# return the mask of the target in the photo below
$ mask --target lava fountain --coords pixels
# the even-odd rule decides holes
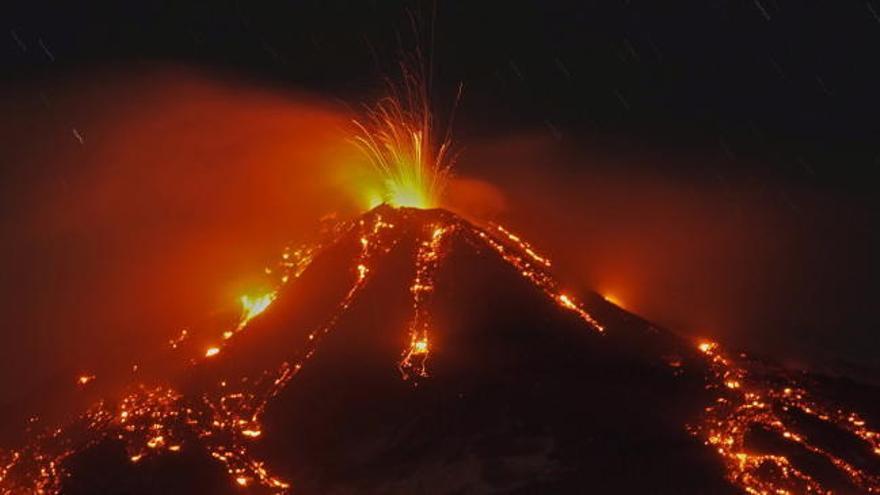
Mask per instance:
[[[437,207],[454,163],[454,156],[450,153],[451,142],[450,126],[441,138],[438,132],[437,118],[432,111],[424,69],[413,69],[402,63],[402,81],[400,85],[389,84],[390,94],[366,109],[365,118],[352,121],[357,131],[352,141],[361,151],[375,171],[381,176],[382,190],[370,192],[368,200],[371,207],[384,202],[394,206],[421,208]]]

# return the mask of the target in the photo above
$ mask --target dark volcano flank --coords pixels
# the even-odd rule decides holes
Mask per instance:
[[[583,305],[561,291],[526,244],[517,244],[504,228],[478,227],[444,210],[395,209],[382,206],[330,232],[302,274],[280,289],[270,308],[227,342],[218,355],[180,368],[173,399],[145,401],[146,450],[127,434],[140,428],[114,418],[125,406],[105,405],[63,430],[61,494],[284,492],[288,482],[295,493],[736,493],[736,486],[827,486],[843,493],[876,486],[877,462],[867,438],[851,419],[817,418],[827,403],[807,401],[805,388],[790,388],[796,379],[848,406],[865,408],[855,384],[849,389],[811,377],[794,377],[766,363],[723,355],[716,344],[697,346],[591,295]],[[781,463],[760,456],[779,454],[791,462],[789,474],[772,471]],[[26,470],[22,461],[7,479],[24,485]],[[774,421],[810,439],[794,443]],[[413,338],[414,311],[426,317]],[[735,467],[741,452],[756,468]],[[413,352],[412,344],[421,338],[429,352]],[[410,369],[403,365],[408,354],[416,360]],[[428,274],[426,260],[438,262]]]

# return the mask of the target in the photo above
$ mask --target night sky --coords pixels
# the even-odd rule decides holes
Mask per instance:
[[[173,325],[217,308],[228,285],[183,307],[162,292],[163,277],[196,256],[203,245],[180,232],[210,223],[213,234],[234,217],[212,217],[209,204],[259,200],[262,180],[245,183],[246,197],[208,179],[173,195],[161,187],[136,199],[159,204],[148,216],[123,192],[99,208],[121,212],[97,223],[79,222],[60,233],[40,230],[60,189],[89,198],[89,163],[103,155],[101,137],[128,126],[151,108],[181,109],[179,119],[140,128],[113,168],[142,167],[136,177],[152,177],[166,162],[150,133],[217,132],[260,146],[294,146],[311,125],[301,123],[289,140],[267,119],[276,98],[308,101],[308,110],[289,109],[335,122],[381,93],[383,76],[393,77],[401,54],[420,40],[433,65],[433,92],[443,117],[459,84],[465,89],[454,120],[461,178],[488,183],[498,199],[486,210],[517,228],[555,257],[563,280],[617,298],[624,307],[684,334],[713,336],[793,364],[843,370],[876,380],[880,345],[875,316],[878,234],[876,167],[880,158],[880,2],[816,2],[769,0],[657,2],[639,1],[404,2],[323,0],[291,2],[121,2],[109,8],[73,2],[18,2],[0,7],[0,102],[0,221],[3,255],[0,377],[16,395],[93,358],[82,342],[109,353],[177,333]],[[308,221],[333,208],[332,201],[313,208],[304,189],[293,187],[292,199],[270,216],[298,218],[294,221],[265,221],[222,238],[227,254],[208,257],[211,263],[232,265],[221,273],[193,270],[192,291],[257,270],[285,239],[306,234],[274,228],[305,229]],[[150,267],[125,271],[138,260],[136,248],[163,250],[183,243],[192,253],[151,258]],[[222,139],[197,138],[216,170],[225,170]],[[30,365],[50,360],[73,355],[53,370],[33,373]],[[183,141],[163,150],[173,156],[200,156]],[[112,317],[82,310],[107,304],[117,307]],[[155,159],[126,161],[144,151]],[[257,167],[237,154],[229,159]]]

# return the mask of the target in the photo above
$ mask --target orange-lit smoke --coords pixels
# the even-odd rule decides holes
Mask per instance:
[[[2,162],[0,193],[4,203],[0,219],[4,242],[0,248],[5,273],[2,281],[4,328],[20,330],[0,332],[0,377],[16,381],[0,384],[8,401],[51,383],[69,383],[85,365],[99,377],[108,375],[90,365],[130,369],[140,350],[164,348],[181,333],[181,328],[221,313],[235,315],[240,294],[260,294],[272,285],[262,269],[288,243],[316,231],[319,218],[331,213],[345,215],[359,211],[358,198],[348,195],[351,163],[359,154],[345,139],[351,115],[314,97],[181,71],[147,69],[122,75],[108,74],[7,88],[0,93],[4,110],[0,124]]]
[[[854,314],[867,321],[868,310],[858,300],[844,301],[835,286],[853,289],[842,284],[865,274],[866,262],[872,258],[863,239],[859,240],[858,205],[823,191],[798,187],[775,180],[769,172],[739,171],[733,166],[713,167],[712,160],[725,159],[696,151],[671,155],[577,143],[577,137],[561,141],[523,134],[467,143],[459,167],[496,185],[481,185],[482,195],[449,193],[450,202],[467,204],[514,227],[557,262],[553,270],[572,286],[593,289],[611,302],[672,329],[693,335],[709,335],[729,343],[793,358],[838,356],[854,347],[847,336],[839,333]],[[823,356],[814,354],[818,342],[829,351]],[[724,176],[704,171],[722,169]]]

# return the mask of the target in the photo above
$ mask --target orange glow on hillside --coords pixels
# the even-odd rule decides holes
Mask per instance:
[[[621,299],[614,294],[605,292],[600,295],[607,301],[612,304],[621,308],[625,307]]]
[[[432,301],[443,260],[454,246],[466,244],[497,257],[556,306],[577,316],[575,321],[600,334],[605,331],[571,292],[564,291],[547,269],[549,261],[504,228],[481,228],[449,213],[391,209],[373,211],[356,220],[339,224],[325,243],[291,252],[283,258],[283,276],[295,280],[320,250],[346,241],[359,249],[347,267],[351,286],[326,320],[308,334],[299,359],[264,371],[265,380],[219,381],[209,390],[191,397],[171,388],[141,385],[116,403],[101,401],[70,424],[51,428],[48,435],[39,437],[19,450],[0,453],[0,486],[15,488],[10,493],[60,493],[66,460],[91,444],[92,439],[113,436],[123,442],[130,462],[194,447],[202,449],[225,468],[232,486],[266,489],[270,493],[289,494],[290,484],[270,472],[269,467],[252,449],[263,440],[262,416],[268,404],[292,381],[313,355],[322,337],[332,331],[378,270],[379,259],[413,235],[416,242],[414,257],[415,274],[409,284],[413,313],[405,330],[408,336],[398,365],[404,379],[428,378],[428,357],[440,347],[429,337],[433,327]],[[762,375],[752,376],[745,354],[729,357],[717,343],[705,340],[694,343],[693,355],[706,362],[709,372],[706,388],[718,395],[689,428],[721,459],[730,482],[752,493],[828,493],[819,480],[784,455],[753,452],[746,444],[746,434],[756,425],[825,460],[857,487],[868,493],[880,491],[880,479],[870,471],[823,447],[791,420],[788,411],[795,411],[835,427],[866,444],[875,455],[880,455],[880,432],[871,429],[860,414],[814,397],[794,380],[767,381]],[[277,292],[248,300],[251,318],[264,311]],[[75,443],[76,436],[83,427],[88,433],[85,443]],[[221,347],[208,347],[205,357],[218,356]],[[419,215],[429,216],[431,222],[417,223],[414,232],[410,220],[421,221]],[[685,359],[671,363],[679,371],[688,364]],[[187,338],[185,331],[177,339]]]

